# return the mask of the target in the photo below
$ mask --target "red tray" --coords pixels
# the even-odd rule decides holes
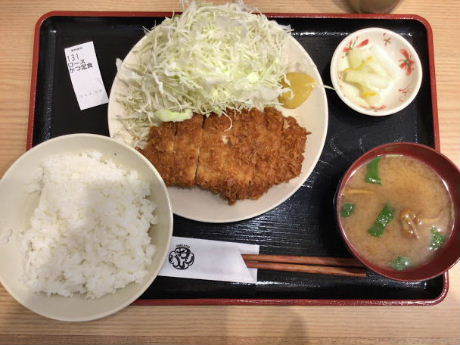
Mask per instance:
[[[347,34],[366,27],[379,26],[398,32],[411,42],[421,58],[424,77],[420,91],[414,102],[398,114],[379,119],[357,116],[332,92],[328,94],[329,112],[328,138],[321,158],[313,173],[304,186],[287,201],[275,209],[261,216],[242,222],[226,224],[211,224],[194,222],[175,216],[174,234],[180,236],[260,244],[262,253],[345,257],[349,255],[334,222],[329,215],[333,206],[323,200],[332,200],[338,181],[348,166],[365,151],[384,143],[401,140],[423,143],[439,150],[439,139],[432,29],[425,19],[415,15],[310,14],[268,14],[281,23],[291,25],[294,37],[304,46],[317,65],[325,84],[330,84],[329,65],[334,49]],[[93,40],[105,86],[109,90],[116,72],[115,57],[123,58],[143,34],[143,27],[150,27],[173,13],[149,12],[51,12],[41,17],[36,24],[30,99],[30,106],[27,148],[59,135],[81,132],[108,134],[106,119],[107,105],[103,105],[80,112],[71,86],[63,52],[65,47]],[[264,305],[432,305],[444,300],[448,290],[448,273],[425,282],[407,283],[392,281],[370,272],[367,278],[336,277],[288,272],[259,271],[259,284],[244,284],[159,277],[136,304],[143,305],[225,305],[233,304]],[[331,147],[330,142],[339,143],[343,154],[339,156]],[[356,144],[357,139],[364,139],[364,132],[367,137],[360,149]],[[285,236],[288,228],[291,236]],[[335,140],[340,132],[340,141]]]

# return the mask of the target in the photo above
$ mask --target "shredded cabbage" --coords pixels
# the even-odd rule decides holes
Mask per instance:
[[[266,16],[253,14],[242,2],[216,5],[191,2],[183,13],[166,19],[147,33],[143,43],[134,53],[137,61],[135,65],[128,66],[125,63],[119,72],[120,79],[127,88],[127,92],[117,95],[117,101],[121,103],[126,111],[125,126],[128,130],[134,131],[141,137],[147,133],[147,128],[153,124],[163,121],[181,121],[190,117],[190,113],[212,114],[224,114],[226,109],[262,108],[278,105],[278,96],[284,91],[280,81],[284,78],[286,71],[284,52],[291,31],[289,27],[280,25],[274,21],[268,20]]]

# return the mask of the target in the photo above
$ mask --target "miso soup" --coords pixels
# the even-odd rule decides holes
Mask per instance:
[[[429,261],[442,247],[452,232],[453,222],[453,205],[447,189],[439,175],[431,168],[421,161],[403,155],[384,155],[364,164],[355,171],[348,181],[339,198],[340,215],[344,230],[349,240],[364,258],[378,266],[402,270],[414,268]]]

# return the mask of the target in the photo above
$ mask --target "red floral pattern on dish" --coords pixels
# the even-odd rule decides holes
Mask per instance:
[[[387,106],[385,105],[379,106],[381,107],[369,106],[365,106],[361,105],[363,108],[375,111],[376,112],[387,108]]]
[[[358,45],[357,43],[359,39],[358,35],[357,37],[356,37],[352,40],[349,41],[347,45],[343,50],[343,52],[347,53],[356,47],[362,47],[366,46],[369,42],[369,39],[366,39],[361,42]]]
[[[407,95],[411,93],[412,91],[412,89],[407,86],[404,88],[397,89],[399,90],[397,91],[401,93],[399,100],[401,103],[404,102],[407,97]]]
[[[383,41],[385,46],[390,45],[391,43],[391,39],[390,35],[389,37],[387,33],[383,33]]]
[[[383,105],[379,107],[371,106],[370,105],[370,109],[375,110],[373,111],[378,111],[382,110],[386,108],[386,105]]]
[[[406,70],[406,75],[410,75],[413,71],[415,67],[415,62],[412,58],[411,54],[405,49],[401,49],[400,51],[404,58],[399,60],[400,64],[400,68]]]
[[[398,89],[398,91],[404,95],[405,96],[412,91],[411,90],[408,85],[407,87]]]
[[[344,80],[344,71],[342,71],[338,73],[338,79],[342,81]]]

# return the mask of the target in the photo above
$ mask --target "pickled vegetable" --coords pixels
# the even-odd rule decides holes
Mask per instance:
[[[378,92],[374,89],[383,89],[389,86],[390,81],[388,79],[372,73],[360,70],[347,69],[345,72],[345,81],[352,83],[356,83],[360,89],[361,93],[371,92],[377,94]]]
[[[382,101],[381,92],[389,87],[391,83],[394,79],[391,67],[384,65],[388,63],[383,61],[387,60],[381,56],[383,53],[375,49],[361,48],[352,48],[348,53],[348,59],[349,67],[343,71],[343,77],[344,81],[358,88],[360,97],[366,101],[371,107],[376,107],[381,106]]]

